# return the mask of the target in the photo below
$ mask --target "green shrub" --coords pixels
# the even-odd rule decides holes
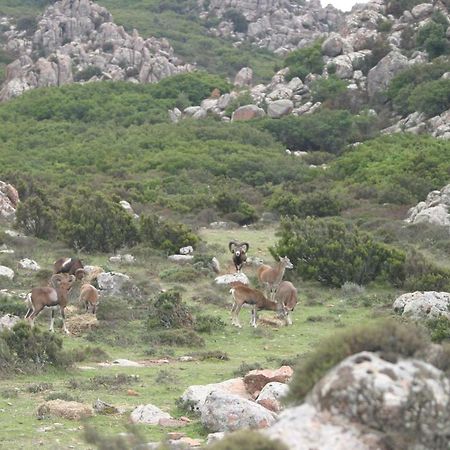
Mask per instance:
[[[89,66],[79,71],[74,74],[74,81],[78,82],[81,81],[87,81],[94,77],[99,77],[102,75],[102,71],[100,67],[96,66]]]
[[[429,117],[439,115],[450,108],[450,79],[441,79],[439,80],[422,83],[413,90],[409,98],[410,110],[416,110],[425,113]]]
[[[364,351],[375,352],[379,353],[381,357],[390,361],[394,361],[399,357],[413,357],[416,352],[424,350],[429,343],[423,333],[422,329],[415,325],[407,325],[399,323],[391,319],[384,319],[365,325],[356,326],[351,329],[336,333],[331,337],[320,342],[311,353],[300,359],[294,373],[287,400],[290,404],[300,404],[311,389],[329,370],[348,356]]]
[[[448,53],[450,47],[449,46],[446,35],[446,31],[448,26],[448,20],[440,13],[440,15],[432,17],[435,19],[428,22],[419,28],[416,38],[416,42],[421,48],[425,49],[431,58],[434,58]]]
[[[300,77],[303,81],[307,75],[311,73],[314,74],[321,74],[324,67],[324,63],[321,48],[323,40],[318,40],[310,46],[295,50],[288,54],[284,61],[284,66],[289,67],[289,73],[287,77],[289,79],[296,77]]]
[[[223,330],[226,326],[226,324],[220,317],[207,314],[196,315],[194,325],[194,330],[201,333],[207,333],[211,334],[216,331]]]
[[[189,308],[182,300],[181,295],[178,291],[172,290],[165,292],[161,292],[152,303],[152,307],[145,327],[150,331],[155,329],[168,328],[193,328],[194,320]]]
[[[169,330],[153,331],[146,336],[147,341],[151,344],[154,345],[180,346],[187,347],[203,347],[205,344],[204,339],[200,336],[193,330],[187,329],[173,329]]]
[[[248,28],[248,23],[245,17],[241,12],[236,9],[228,9],[224,12],[223,17],[223,19],[230,21],[233,23],[234,31],[240,33],[246,33]]]
[[[90,251],[114,252],[121,247],[134,244],[138,239],[138,230],[132,216],[122,208],[118,202],[109,199],[104,195],[97,193],[89,193],[84,190],[78,192],[76,196],[66,197],[60,213],[58,224],[59,233],[64,241],[74,248]]]
[[[37,25],[38,25],[36,17],[30,16],[23,16],[19,18],[18,18],[16,23],[16,27],[18,31],[26,31],[26,32],[28,36],[32,36],[35,32],[37,29]]]
[[[372,47],[372,53],[366,66],[365,72],[370,68],[376,66],[380,60],[386,56],[392,50],[385,36],[382,35],[377,37]]]
[[[403,271],[404,255],[400,252],[383,244],[375,242],[371,236],[362,232],[355,226],[346,224],[342,221],[335,219],[330,220],[309,218],[305,219],[290,218],[282,220],[278,234],[280,238],[275,247],[271,249],[272,255],[287,255],[294,265],[295,271],[305,279],[313,279],[327,285],[339,287],[349,281],[362,285],[366,284],[381,276],[386,278],[396,285],[401,285],[405,276]]]
[[[16,224],[19,229],[30,235],[45,239],[48,239],[55,236],[56,228],[56,222],[57,214],[54,208],[50,205],[45,197],[41,198],[37,196],[32,196],[19,203],[16,214]]]
[[[210,351],[194,352],[189,355],[201,361],[208,360],[214,360],[227,361],[230,359],[228,354],[225,352],[218,350],[214,351]]]
[[[393,21],[388,19],[380,20],[379,20],[377,24],[377,31],[381,33],[389,33],[391,30],[393,25]]]
[[[314,102],[326,102],[327,106],[334,108],[339,104],[339,100],[347,91],[347,82],[338,78],[334,75],[331,75],[327,78],[320,78],[311,84],[311,92]]]
[[[114,321],[121,320],[127,321],[132,319],[132,313],[133,315],[132,307],[129,302],[123,299],[114,297],[104,296],[99,303],[96,313],[96,316],[99,321],[106,321],[110,322]]]
[[[444,340],[450,340],[450,320],[446,317],[442,316],[438,318],[431,319],[426,322],[426,326],[430,332],[431,340],[434,342],[440,343]]]
[[[225,114],[230,117],[234,111],[240,107],[254,103],[253,98],[250,94],[249,92],[239,93],[238,97],[232,100],[229,105],[225,110]]]
[[[28,309],[26,305],[23,300],[13,300],[7,296],[3,296],[2,297],[0,293],[0,316],[7,314],[10,314],[21,317],[24,317]]]
[[[171,282],[186,283],[193,282],[198,279],[201,273],[192,266],[190,265],[186,265],[181,267],[179,266],[175,267],[171,267],[161,271],[159,275],[161,279],[167,282]]]
[[[212,444],[207,447],[208,450],[235,450],[239,449],[264,450],[286,450],[289,448],[279,440],[275,440],[267,437],[256,431],[246,430],[242,430],[230,434],[226,436],[218,442]]]

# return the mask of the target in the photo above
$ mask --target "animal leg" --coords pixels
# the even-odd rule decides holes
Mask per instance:
[[[96,310],[97,304],[95,303],[94,302],[92,310],[92,314],[96,315],[94,314],[96,314]]]
[[[50,332],[54,332],[54,317],[55,311],[52,307],[51,313],[50,324],[49,330]]]
[[[34,327],[35,318],[36,318],[38,314],[42,311],[43,307],[43,306],[38,309],[34,309],[34,305],[33,308],[33,312],[26,318],[29,320],[31,327]]]
[[[236,326],[240,328],[242,328],[241,324],[240,324],[238,316],[240,312],[242,305],[238,305],[234,313],[234,319],[232,323]]]
[[[256,306],[253,306],[252,311],[252,315],[251,324],[255,329],[257,326],[257,315]]]
[[[64,308],[62,307],[60,307],[60,310],[63,322],[63,329],[66,334],[69,334],[69,331],[66,326],[65,321],[65,315]]]

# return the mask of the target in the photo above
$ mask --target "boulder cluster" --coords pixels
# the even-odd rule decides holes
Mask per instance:
[[[142,38],[135,29],[132,34],[128,34],[123,27],[115,24],[110,13],[104,8],[89,0],[60,0],[49,6],[38,22],[37,29],[31,37],[24,31],[18,31],[13,24],[5,34],[7,38],[6,49],[9,53],[21,55],[8,66],[6,72],[6,79],[0,92],[0,100],[6,100],[19,95],[29,89],[47,86],[59,86],[77,81],[114,80],[123,80],[138,83],[147,83],[156,82],[165,77],[179,73],[192,70],[192,66],[183,64],[175,55],[167,39]]]

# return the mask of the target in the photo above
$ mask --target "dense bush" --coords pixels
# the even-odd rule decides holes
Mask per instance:
[[[182,247],[190,245],[194,247],[199,243],[199,239],[197,235],[194,234],[190,228],[183,224],[161,219],[161,218],[156,215],[142,215],[140,218],[140,238],[141,242],[154,248],[160,249],[172,253],[177,252]]]
[[[442,316],[438,318],[431,319],[426,322],[426,326],[430,333],[431,340],[434,342],[440,343],[445,340],[450,342],[450,319],[446,317]]]
[[[16,226],[27,234],[41,238],[48,239],[55,236],[56,230],[56,222],[57,214],[54,207],[49,204],[45,196],[44,197],[32,196],[19,203],[16,214]]]
[[[138,230],[133,218],[117,201],[113,201],[101,194],[96,193],[92,194],[84,190],[78,192],[76,196],[67,197],[61,209],[58,224],[59,233],[62,239],[75,249],[83,249],[87,251],[101,251],[105,252],[114,251],[124,246],[134,244],[138,239]]]
[[[377,352],[385,359],[394,361],[399,357],[412,357],[416,352],[423,351],[429,343],[423,332],[418,326],[401,324],[393,320],[384,319],[368,324],[357,326],[339,333],[334,333],[332,337],[324,340],[310,353],[305,357],[300,359],[295,369],[288,396],[288,403],[299,404],[318,381],[334,366],[350,355],[364,351]]]
[[[439,80],[422,83],[411,92],[409,99],[410,110],[416,110],[424,113],[429,117],[439,115],[450,108],[450,79],[441,79]]]
[[[204,339],[200,336],[193,330],[189,329],[171,329],[167,330],[153,331],[146,336],[148,342],[153,345],[181,346],[188,347],[203,347],[205,343]]]
[[[322,43],[322,40],[318,40],[310,46],[295,50],[288,54],[284,61],[284,66],[289,67],[289,73],[287,77],[289,79],[296,77],[300,77],[303,81],[307,75],[311,73],[316,74],[321,74],[324,68],[324,64],[321,47]]]
[[[225,329],[226,323],[219,317],[207,314],[195,315],[194,330],[201,333],[207,333],[211,334],[212,332],[221,330]]]
[[[441,12],[437,11],[433,14],[432,20],[419,28],[416,38],[416,44],[426,50],[431,59],[448,53],[450,47],[447,38],[446,33],[449,23],[445,16]]]
[[[334,75],[331,75],[327,78],[321,78],[313,82],[311,86],[311,92],[314,102],[326,102],[326,106],[333,108],[338,108],[340,98],[346,93],[347,89],[347,82],[338,78]]]
[[[246,33],[248,28],[248,23],[245,17],[239,10],[235,9],[229,9],[225,11],[223,15],[223,19],[231,21],[233,23],[234,31],[240,33]]]
[[[87,81],[94,77],[99,77],[102,75],[102,71],[100,67],[94,66],[91,65],[79,71],[74,74],[74,81],[78,82],[81,81]]]
[[[14,300],[6,296],[2,296],[0,293],[0,316],[7,314],[15,315],[20,317],[24,317],[28,309],[26,305],[23,300]]]
[[[208,450],[234,450],[238,449],[265,450],[286,450],[289,448],[279,440],[274,440],[267,437],[256,431],[248,430],[241,430],[224,437],[224,438],[217,442],[212,444],[207,447]]]
[[[313,114],[299,117],[293,116],[287,116],[278,120],[267,120],[261,121],[260,126],[264,129],[272,133],[275,138],[279,140],[291,150],[315,151],[319,150],[334,153],[338,153],[352,140],[353,126],[353,117],[349,112],[337,110],[324,110]]]
[[[306,279],[313,279],[330,286],[340,286],[349,281],[362,285],[366,284],[380,276],[385,277],[391,282],[397,285],[402,283],[404,279],[403,267],[404,263],[404,256],[401,252],[382,244],[375,242],[371,236],[360,231],[357,227],[349,225],[337,219],[330,220],[309,218],[305,219],[291,218],[282,220],[278,234],[279,240],[276,245],[270,252],[274,255],[287,255],[294,265],[296,272]]]

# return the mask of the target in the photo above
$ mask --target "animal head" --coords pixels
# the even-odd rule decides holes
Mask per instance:
[[[75,271],[75,277],[77,280],[81,280],[85,275],[85,270],[82,268],[80,268]]]
[[[279,260],[282,265],[287,269],[292,269],[294,267],[289,258],[286,256],[283,257],[279,256]]]
[[[51,276],[50,282],[51,286],[56,289],[59,288],[67,291],[71,288],[73,283],[76,279],[75,275],[55,274]]]
[[[249,248],[249,243],[245,242],[241,243],[237,243],[239,242],[233,240],[229,242],[229,251],[237,256],[239,256],[248,252]]]

